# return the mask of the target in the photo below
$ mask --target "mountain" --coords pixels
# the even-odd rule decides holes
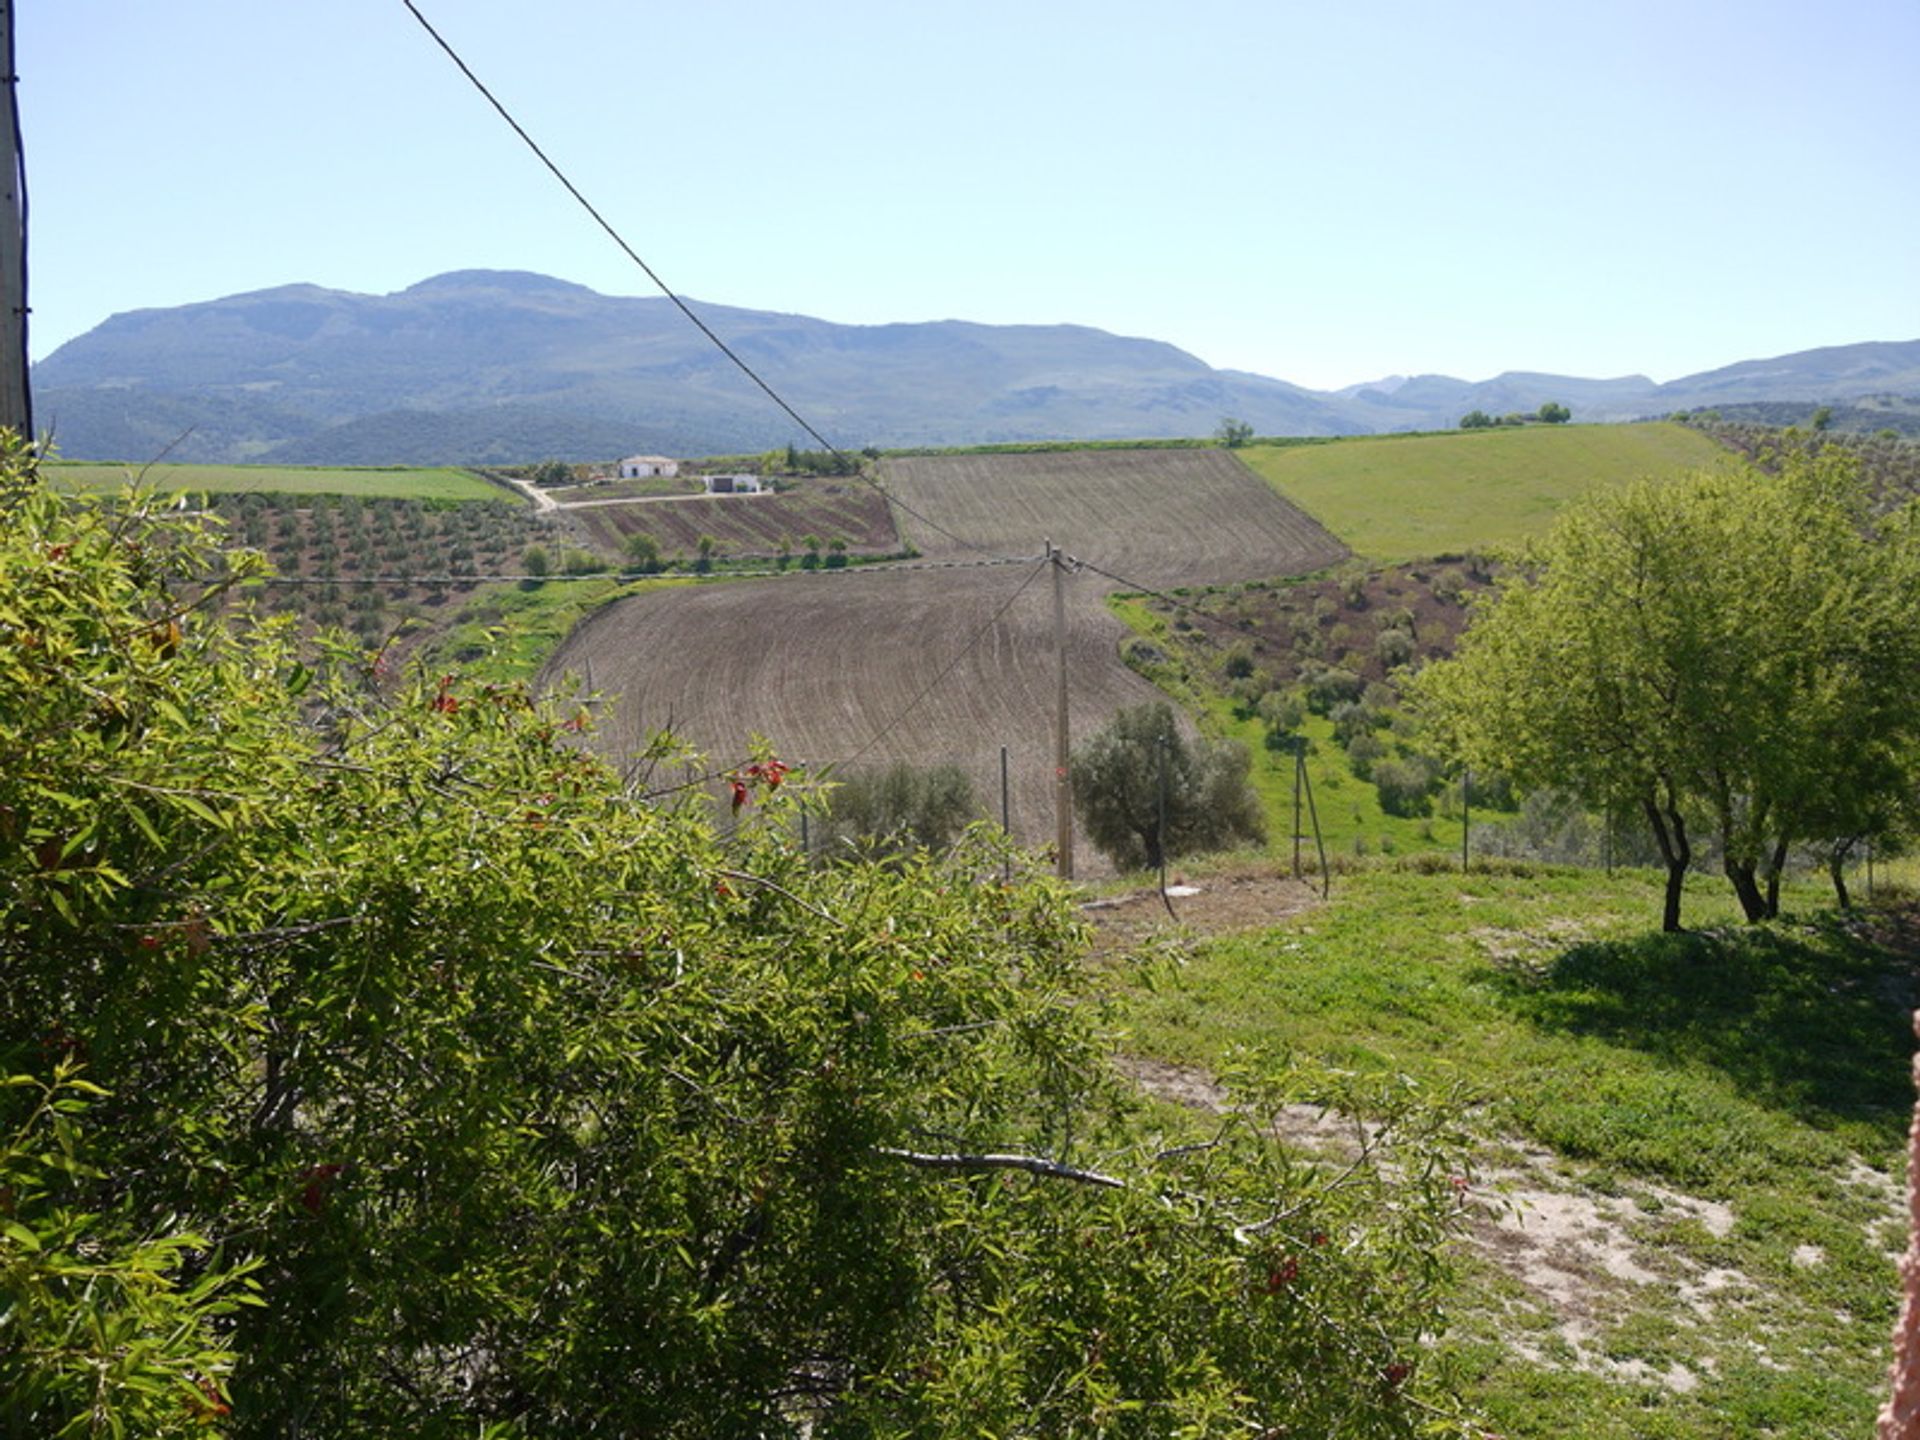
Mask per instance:
[[[806,438],[664,298],[611,298],[563,281],[519,272],[466,271],[436,277],[389,296],[364,296],[299,284],[192,305],[116,315],[35,366],[36,410],[55,426],[62,453],[75,458],[141,459],[195,427],[173,458],[401,462],[600,457],[639,449],[680,455],[764,448]],[[693,302],[702,319],[820,430],[845,447],[1207,434],[1229,413],[1268,433],[1339,434],[1357,430],[1324,398],[1276,380],[1217,371],[1171,345],[1074,326],[988,326],[956,321],[863,326]]]
[[[118,314],[35,366],[36,412],[68,457],[143,461],[167,448],[175,460],[340,463],[502,462],[551,456],[584,460],[640,451],[697,455],[806,442],[804,435],[664,298],[608,297],[573,283],[525,272],[450,272],[382,297],[295,284],[191,305]],[[1842,347],[1738,364],[1658,386],[1641,375],[1605,380],[1511,372],[1478,383],[1425,374],[1319,393],[1249,372],[1217,370],[1174,346],[1078,326],[983,325],[959,321],[853,326],[788,314],[689,302],[734,351],[839,446],[891,446],[1208,435],[1225,415],[1249,421],[1258,434],[1327,435],[1451,427],[1466,410],[1529,411],[1557,399],[1583,420],[1620,419],[1738,401],[1842,401],[1870,394],[1920,393],[1920,342]]]

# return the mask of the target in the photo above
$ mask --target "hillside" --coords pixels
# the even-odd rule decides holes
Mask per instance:
[[[1245,462],[1374,564],[1496,547],[1520,540],[1542,529],[1565,502],[1592,488],[1689,467],[1725,463],[1729,454],[1707,436],[1676,424],[1661,422],[1635,425],[1580,425],[1468,431],[1284,447],[1254,446],[1240,452]]]
[[[1013,830],[1026,844],[1044,845],[1052,830],[1052,720],[1056,661],[1051,588],[1038,560],[1043,538],[1115,572],[1164,584],[1310,573],[1344,558],[1340,542],[1221,450],[1167,450],[944,457],[887,462],[882,473],[898,497],[942,530],[902,512],[902,528],[928,558],[907,568],[813,573],[649,593],[608,606],[576,629],[547,666],[549,684],[569,673],[620,699],[606,726],[608,744],[635,747],[649,731],[669,727],[722,764],[744,755],[752,735],[766,736],[782,756],[815,764],[899,761],[958,764],[970,774],[982,813],[998,809],[1000,748],[1011,753]],[[1120,708],[1158,698],[1158,691],[1119,660],[1126,629],[1104,604],[1115,582],[1084,570],[1064,580],[1073,734],[1084,738]],[[1098,857],[1083,849],[1083,870],[1101,869]],[[983,565],[993,555],[1033,558]]]
[[[562,280],[521,272],[459,271],[380,297],[296,284],[184,306],[119,313],[35,366],[37,408],[71,458],[147,460],[172,444],[172,459],[208,462],[495,464],[544,458],[601,459],[638,450],[680,455],[759,450],[803,438],[664,298],[610,297]],[[1215,368],[1172,345],[1076,325],[985,325],[954,320],[859,326],[790,314],[695,302],[702,317],[827,435],[846,448],[1205,436],[1227,415],[1245,420],[1261,435],[1320,436],[1448,428],[1466,411],[1532,411],[1549,399],[1570,405],[1579,420],[1627,420],[1705,406],[1765,401],[1844,402],[1871,395],[1920,394],[1920,342],[1859,344],[1745,362],[1659,385],[1639,375],[1603,380],[1515,371],[1477,382],[1429,374],[1318,393],[1271,377]]]
[[[35,367],[40,407],[58,425],[64,452],[79,458],[140,458],[144,446],[176,439],[201,405],[209,408],[207,434],[187,437],[181,458],[485,462],[550,454],[583,459],[642,449],[678,454],[762,449],[794,438],[792,427],[664,298],[614,298],[535,274],[469,271],[440,276],[388,296],[364,296],[301,284],[193,305],[117,315]],[[701,315],[825,431],[847,445],[1206,434],[1228,412],[1272,433],[1334,434],[1353,429],[1310,393],[1271,380],[1220,373],[1172,346],[1076,326],[987,326],[956,322],[863,326],[701,303]]]

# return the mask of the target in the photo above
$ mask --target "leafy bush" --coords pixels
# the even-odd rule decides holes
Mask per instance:
[[[884,768],[856,772],[838,781],[831,794],[825,828],[831,841],[854,844],[880,856],[896,856],[911,850],[945,851],[951,847],[963,829],[978,816],[971,780],[959,766],[948,764],[924,767],[901,761]]]
[[[209,623],[213,552],[201,522],[140,499],[67,502],[12,465],[0,477],[0,1075],[29,1077],[0,1089],[8,1212],[0,1231],[10,1327],[0,1345],[7,1434],[164,1434],[194,1425],[240,1437],[873,1435],[1271,1433],[1408,1436],[1458,1412],[1433,1354],[1460,1161],[1450,1120],[1407,1088],[1259,1065],[1238,1076],[1209,1148],[1182,1151],[1138,1130],[1108,1066],[1069,896],[1038,876],[996,883],[1005,853],[980,832],[945,861],[810,866],[791,840],[792,783],[768,756],[736,772],[738,807],[723,838],[698,791],[650,804],[575,739],[586,717],[452,674],[373,675],[365,650],[336,640],[303,652],[285,619]],[[1275,1144],[1270,1128],[1282,1105],[1307,1100],[1375,1121],[1376,1144],[1335,1167]],[[81,1411],[22,1335],[110,1343]],[[66,1058],[100,1088],[84,1114],[34,1118]],[[55,1253],[100,1269],[101,1284],[47,1276]]]
[[[1429,815],[1432,811],[1432,794],[1438,778],[1438,766],[1426,756],[1411,755],[1379,762],[1373,766],[1372,775],[1382,809],[1392,815],[1409,818]]]
[[[1345,746],[1350,767],[1357,778],[1364,780],[1373,778],[1375,764],[1387,754],[1386,745],[1370,732],[1355,735]]]
[[[1361,676],[1344,668],[1316,663],[1301,667],[1300,676],[1309,708],[1316,714],[1327,715],[1336,704],[1358,700],[1364,692],[1365,682]]]

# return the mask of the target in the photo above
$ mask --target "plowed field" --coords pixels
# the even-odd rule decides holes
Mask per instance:
[[[671,557],[694,555],[701,535],[713,536],[722,555],[734,557],[774,557],[786,546],[796,557],[804,551],[806,535],[814,535],[824,548],[839,538],[854,554],[887,554],[899,550],[900,542],[885,498],[868,484],[849,479],[805,482],[791,491],[779,493],[638,499],[623,503],[568,505],[567,510],[603,544],[620,550],[631,535],[643,531],[653,537],[662,554]]]
[[[742,757],[749,733],[769,736],[783,757],[819,763],[955,762],[972,774],[983,815],[998,813],[1000,746],[1011,751],[1014,833],[1032,846],[1052,840],[1054,665],[1051,577],[1031,564],[965,568],[848,571],[684,587],[619,601],[578,626],[548,667],[550,681],[569,671],[622,698],[604,736],[617,746],[669,725],[721,763]],[[1224,452],[1192,451],[972,456],[890,461],[882,478],[904,502],[972,544],[1005,555],[1037,555],[1044,537],[1102,568],[1157,587],[1299,574],[1325,567],[1347,554],[1339,542]],[[1077,739],[1106,723],[1117,708],[1158,698],[1159,692],[1119,661],[1125,630],[1103,604],[1114,583],[1084,570],[1066,580],[1072,727]],[[976,559],[976,553],[903,512],[901,527],[930,558]],[[1082,842],[1077,847],[1083,873],[1101,863]]]
[[[1231,454],[1222,450],[1144,450],[907,458],[886,461],[880,478],[902,502],[966,542],[1001,555],[1038,554],[1044,539],[1107,569],[1155,586],[1216,583],[1303,573],[1334,564],[1349,553],[1341,542],[1301,510],[1282,498]],[[971,553],[909,513],[899,514],[902,531],[928,557]]]

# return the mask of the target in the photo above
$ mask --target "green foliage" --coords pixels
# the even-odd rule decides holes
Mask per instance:
[[[1227,449],[1239,449],[1250,443],[1254,435],[1254,428],[1251,423],[1224,416],[1215,432],[1215,438],[1218,444]]]
[[[551,488],[570,486],[574,482],[573,468],[565,462],[555,459],[548,459],[533,465],[528,472],[528,478],[536,485]]]
[[[1166,858],[1265,840],[1265,826],[1258,799],[1247,786],[1250,760],[1244,747],[1234,742],[1189,741],[1180,733],[1171,707],[1161,701],[1123,710],[1073,752],[1070,775],[1074,807],[1093,844],[1122,870],[1157,867]]]
[[[628,537],[624,546],[632,569],[649,574],[656,573],[665,568],[666,562],[654,537],[645,531],[638,531]]]
[[[1536,418],[1542,423],[1553,424],[1564,424],[1571,420],[1571,411],[1566,405],[1554,401],[1549,401],[1542,404],[1536,414]]]
[[[107,1434],[161,1437],[203,1435],[229,1411],[225,1382],[235,1359],[222,1331],[224,1318],[254,1299],[248,1275],[258,1262],[228,1265],[208,1239],[167,1222],[148,1230],[126,1194],[111,1198],[101,1211],[103,1171],[91,1159],[101,1148],[86,1132],[89,1108],[103,1092],[75,1075],[75,1062],[61,1058],[46,1077],[15,1073],[0,1083],[0,1329],[0,1420],[7,1435],[44,1436],[51,1440]],[[68,1036],[49,1030],[42,1043],[50,1054],[69,1048]]]
[[[1689,833],[1708,828],[1749,919],[1772,913],[1781,864],[1793,842],[1871,831],[1889,822],[1884,796],[1913,793],[1920,722],[1920,517],[1908,510],[1870,529],[1863,492],[1842,458],[1801,455],[1774,474],[1709,472],[1593,498],[1569,513],[1542,543],[1531,572],[1514,575],[1467,633],[1454,659],[1427,668],[1416,683],[1424,708],[1466,762],[1569,790],[1595,810],[1627,804],[1645,813],[1671,870],[1666,926],[1678,926],[1679,879],[1691,857]]]
[[[1462,416],[1458,423],[1458,427],[1463,430],[1469,430],[1489,428],[1499,423],[1484,411],[1475,409]]]
[[[57,1056],[69,1055],[95,1085],[75,1169],[40,1183],[9,1149],[8,1275],[88,1215],[86,1263],[139,1279],[63,1286],[46,1312],[109,1339],[128,1383],[94,1393],[87,1433],[166,1434],[147,1377],[193,1374],[173,1402],[237,1436],[499,1436],[1249,1432],[1410,1436],[1455,1413],[1444,1373],[1426,1361],[1446,1276],[1436,1246],[1454,1220],[1450,1123],[1414,1093],[1270,1065],[1251,1069],[1210,1148],[1175,1151],[1128,1124],[1066,895],[1038,878],[995,884],[1005,854],[981,834],[943,861],[810,866],[791,841],[792,783],[768,757],[741,771],[734,823],[717,835],[704,801],[650,805],[575,740],[587,718],[451,672],[395,677],[349,642],[304,653],[284,620],[207,624],[203,588],[217,576],[204,524],[141,499],[71,504],[9,468],[0,499],[0,1053],[6,1128],[35,1156],[64,1153],[30,1117],[35,1095],[61,1098]],[[1281,1106],[1318,1098],[1387,1124],[1359,1163],[1334,1168],[1275,1144],[1266,1125]],[[205,1415],[218,1388],[231,1356],[231,1416]]]
[[[848,844],[881,856],[894,856],[914,850],[942,852],[951,848],[964,828],[978,816],[972,784],[965,771],[953,764],[918,766],[907,761],[880,768],[855,772],[836,782],[831,794],[825,827],[830,843]]]
[[[1437,767],[1426,756],[1410,755],[1391,759],[1381,759],[1372,766],[1371,778],[1377,790],[1381,807],[1386,813],[1406,818],[1431,814],[1433,791],[1438,778]]]
[[[548,551],[544,546],[534,545],[526,548],[522,555],[522,565],[528,575],[542,577],[551,572],[552,560]]]
[[[500,501],[508,495],[507,487],[487,482],[468,470],[448,467],[416,468],[399,466],[331,467],[156,464],[137,467],[101,462],[48,460],[40,463],[48,481],[59,488],[113,494],[130,482],[137,468],[142,484],[167,493],[260,493],[294,495],[342,495],[449,501]]]

